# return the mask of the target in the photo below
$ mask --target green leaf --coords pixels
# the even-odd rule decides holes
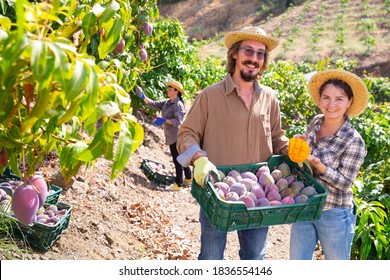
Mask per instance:
[[[97,19],[96,15],[92,12],[87,12],[83,18],[82,23],[82,29],[85,36],[85,37],[89,38],[90,36],[90,28],[96,25]]]
[[[31,42],[32,46],[31,61],[31,66],[34,79],[38,81],[39,82],[43,82],[43,81],[46,76],[46,70],[47,52],[46,43],[43,41],[37,40],[35,40]]]
[[[72,165],[72,152],[73,144],[68,144],[70,145],[67,145],[60,151],[59,156],[59,160],[61,168],[65,170],[70,169],[71,169]]]
[[[9,31],[11,28],[12,23],[10,19],[7,17],[3,17],[5,16],[0,15],[0,24],[1,28],[5,30],[5,31]]]
[[[101,26],[102,28],[102,24],[107,22],[111,21],[114,16],[116,13],[116,11],[112,9],[111,5],[108,5],[105,9],[103,13],[101,15],[99,19],[100,28]]]
[[[85,128],[87,132],[91,134],[96,130],[95,125],[98,120],[102,117],[104,116],[108,117],[113,116],[121,112],[120,111],[118,105],[118,104],[115,103],[111,101],[108,101],[97,106],[95,110],[89,117],[85,123]]]
[[[60,153],[60,160],[61,172],[63,175],[66,181],[68,181],[72,176],[76,174],[82,164],[82,162],[78,160],[77,159],[77,154],[81,153],[83,150],[87,148],[87,146],[84,142],[80,141],[79,141],[74,144],[69,144],[64,147]]]
[[[61,28],[59,31],[61,36],[65,38],[71,39],[74,33],[78,31],[80,29],[80,25],[74,20],[73,20],[66,25],[64,27],[61,31]]]
[[[83,99],[81,103],[81,111],[83,116],[89,116],[94,109],[95,109],[98,97],[99,91],[99,80],[94,68],[92,66],[89,72],[89,76],[88,83],[86,87],[86,94],[81,98]]]
[[[100,68],[100,69],[104,70],[109,66],[109,62],[105,61],[101,60],[103,61],[101,61],[97,64]]]
[[[12,157],[10,158],[8,163],[10,167],[14,174],[20,177],[22,177],[22,175],[21,171],[19,167],[19,159],[18,161],[17,157]]]
[[[33,75],[34,79],[40,84],[39,87],[42,88],[50,88],[54,70],[55,61],[55,57],[48,53],[48,48],[46,42],[38,40],[31,41],[32,46],[31,57],[31,68]]]
[[[100,59],[104,59],[111,51],[113,51],[119,42],[121,38],[122,34],[123,21],[118,17],[116,17],[114,21],[111,23],[110,21],[110,25],[104,28],[109,31],[108,32],[106,36],[106,41],[101,41],[98,48],[98,51]]]
[[[72,86],[71,84],[67,82],[71,65],[69,62],[68,57],[66,53],[62,47],[62,45],[57,42],[53,42],[55,43],[48,43],[48,47],[51,51],[55,57],[54,62],[54,70],[55,68],[54,75],[55,79],[58,81],[61,86],[63,91],[67,92],[71,90],[67,88]]]
[[[362,239],[362,243],[360,251],[360,255],[362,260],[366,260],[371,250],[371,238],[368,230],[366,230],[363,232]]]
[[[127,127],[127,123],[123,122],[121,124],[121,130],[119,134],[117,147],[116,150],[115,156],[112,167],[111,174],[111,180],[115,179],[119,173],[120,172],[121,172],[126,165],[131,154],[132,147],[131,136],[130,132]]]
[[[2,123],[6,123],[7,120],[12,117],[11,113],[12,114],[14,106],[14,99],[12,95],[9,91],[6,91],[0,90],[0,99],[2,106],[0,113],[0,124]]]
[[[132,122],[130,126],[130,129],[132,137],[132,144],[131,146],[132,152],[136,151],[140,145],[141,145],[144,138],[144,130],[142,126],[137,122]]]
[[[106,159],[111,160],[113,159],[114,139],[116,138],[116,134],[120,129],[120,123],[112,120],[111,119],[105,122],[103,127],[104,131],[105,139],[104,156]]]
[[[26,22],[25,17],[24,5],[28,3],[27,2],[26,0],[22,0],[18,1],[15,1],[15,14],[20,16],[17,16],[17,22],[16,22],[18,30],[17,28],[17,31],[20,36],[21,35],[25,32],[24,27]]]
[[[64,24],[63,23],[63,21],[58,17],[52,14],[48,13],[44,11],[41,14],[42,19],[49,21],[55,22],[59,24],[60,25]]]
[[[103,132],[103,129],[100,129],[95,135],[92,141],[88,146],[88,147],[76,155],[76,159],[86,162],[88,162],[98,158],[103,155],[104,152],[103,152],[105,144],[105,136]]]
[[[383,194],[378,197],[378,199],[386,208],[386,209],[390,210],[390,195],[389,195],[386,193]]]
[[[76,62],[73,68],[72,78],[71,79],[68,83],[69,83],[68,89],[70,89],[66,94],[68,100],[72,100],[76,98],[85,88],[87,85],[88,81],[89,73],[88,69],[82,61],[76,60]]]
[[[76,99],[72,102],[70,104],[65,112],[60,116],[56,122],[57,125],[59,125],[67,122],[72,119],[76,112],[79,107],[80,102],[80,98],[79,98],[77,99]]]
[[[22,128],[23,134],[27,132],[29,132],[32,127],[45,113],[48,108],[48,106],[50,98],[50,90],[45,88],[38,88],[38,90],[35,104],[28,116],[23,122]]]
[[[131,100],[128,93],[119,85],[117,84],[112,84],[112,86],[115,90],[116,97],[118,101],[122,104],[130,104],[131,102]]]
[[[88,148],[88,146],[85,142],[81,141],[77,141],[74,145],[72,151],[72,160],[73,158],[75,162],[77,158],[77,155],[81,153]],[[76,164],[72,164],[73,166]]]

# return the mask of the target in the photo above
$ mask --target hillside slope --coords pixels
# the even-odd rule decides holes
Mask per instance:
[[[159,6],[160,15],[167,18],[177,18],[182,22],[190,39],[207,40],[231,30],[236,30],[248,25],[259,25],[268,33],[280,39],[280,44],[274,53],[274,59],[314,62],[328,57],[333,61],[341,58],[354,59],[358,62],[357,72],[361,74],[364,70],[377,76],[390,77],[390,30],[389,13],[390,9],[383,0],[349,0],[344,8],[339,0],[322,0],[295,1],[298,5],[283,11],[276,9],[271,12],[263,13],[268,9],[263,1],[247,0],[219,0],[205,1],[188,0],[172,4]],[[223,41],[219,40],[206,44],[200,51],[202,56],[212,55],[221,58],[225,57],[226,51]]]

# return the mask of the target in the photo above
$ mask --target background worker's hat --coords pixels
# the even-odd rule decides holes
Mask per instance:
[[[184,92],[183,85],[181,83],[174,80],[170,81],[165,83],[167,84],[165,85],[170,86],[176,89],[177,90],[183,95],[185,94]]]
[[[333,79],[337,79],[342,81],[346,83],[351,87],[353,95],[353,99],[352,103],[348,109],[346,110],[346,114],[351,117],[357,116],[366,110],[369,98],[368,90],[364,82],[356,75],[350,72],[343,70],[331,69],[329,70],[325,70],[318,72],[312,76],[308,84],[308,90],[315,104],[319,107],[320,103],[320,94],[319,90],[322,85],[329,80]]]
[[[245,27],[239,31],[235,31],[226,33],[225,40],[225,45],[229,48],[239,41],[248,40],[252,40],[261,42],[265,44],[268,52],[272,51],[274,49],[278,46],[279,42],[279,40],[273,37],[267,35],[265,31],[261,28],[257,27]]]

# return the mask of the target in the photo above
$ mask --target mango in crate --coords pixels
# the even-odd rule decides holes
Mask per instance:
[[[288,151],[288,155],[291,161],[298,163],[302,163],[306,160],[310,153],[310,148],[306,141],[303,140],[299,138],[291,138],[289,142]]]

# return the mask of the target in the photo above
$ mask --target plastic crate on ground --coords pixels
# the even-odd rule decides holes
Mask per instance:
[[[67,209],[66,214],[53,226],[48,225],[40,223],[35,223],[34,225],[28,226],[23,225],[17,221],[17,219],[11,216],[8,216],[15,220],[13,231],[15,237],[19,238],[23,240],[30,245],[42,249],[49,249],[61,235],[64,231],[68,229],[69,225],[72,208],[72,206],[65,203],[59,202],[56,204],[59,210],[63,209]],[[45,204],[46,206],[52,204]]]
[[[318,220],[321,215],[327,194],[327,189],[305,171],[299,169],[298,165],[290,160],[287,156],[280,155],[270,157],[267,162],[251,164],[224,166],[216,166],[220,170],[226,175],[232,169],[239,171],[239,172],[250,171],[254,173],[262,166],[267,164],[271,171],[277,166],[284,162],[288,164],[293,174],[295,174],[299,180],[304,182],[305,186],[310,185],[316,189],[317,193],[304,203],[288,204],[277,206],[271,206],[247,208],[244,203],[233,202],[222,200],[217,193],[212,183],[208,180],[207,185],[204,189],[193,181],[191,192],[192,196],[196,199],[202,209],[205,213],[214,229],[225,232],[237,230],[248,229],[274,225],[289,224],[297,222]]]
[[[164,169],[166,168],[164,164],[154,161],[146,159],[144,159],[140,167],[143,171],[147,178],[153,182],[162,185],[168,185],[174,182],[176,176],[172,176],[159,173],[153,170],[152,169],[149,165],[149,163],[152,163],[162,165]]]

